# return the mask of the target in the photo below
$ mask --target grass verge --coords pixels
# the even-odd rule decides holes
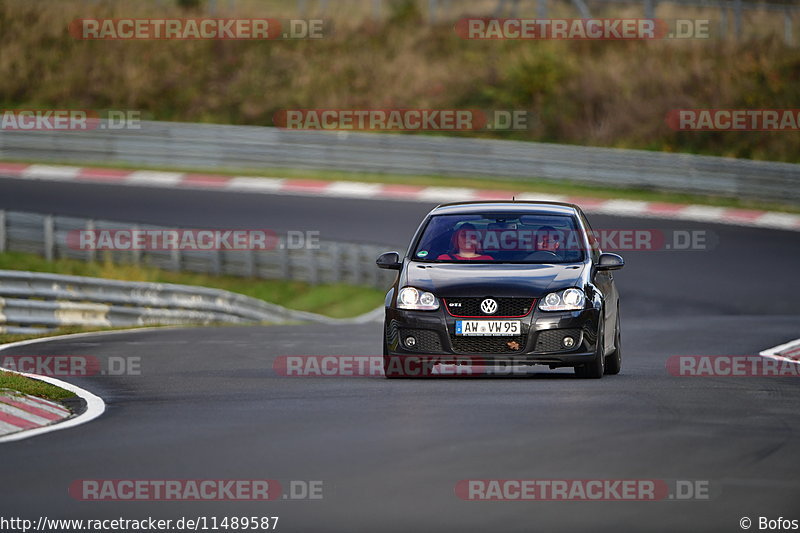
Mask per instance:
[[[296,281],[251,279],[228,276],[218,276],[181,272],[170,272],[147,266],[113,264],[108,261],[92,263],[69,259],[50,261],[33,254],[8,252],[0,254],[0,269],[8,269],[106,278],[119,280],[181,284],[216,288],[238,293],[293,309],[317,313],[336,318],[346,318],[360,315],[379,306],[383,302],[384,290],[340,284],[313,285]]]
[[[44,338],[65,335],[81,333],[109,331],[121,330],[138,329],[145,327],[154,327],[152,326],[134,326],[126,328],[96,327],[66,326],[47,333],[25,334],[18,334],[0,333],[0,344],[4,344],[32,339]],[[0,354],[0,363],[3,357]]]
[[[10,389],[17,392],[34,396],[54,401],[58,401],[75,396],[75,394],[71,392],[51,384],[38,380],[30,378],[13,373],[0,370],[0,394],[5,389]]]

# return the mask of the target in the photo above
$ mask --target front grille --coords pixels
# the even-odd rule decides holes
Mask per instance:
[[[400,329],[400,341],[404,348],[410,351],[425,353],[439,353],[443,351],[439,335],[438,333],[432,330],[416,329]],[[405,339],[409,336],[413,336],[416,340],[416,344],[410,348],[405,345]]]
[[[480,305],[485,299],[490,297],[466,297],[462,298],[449,298],[443,299],[446,309],[452,316],[461,317],[519,317],[527,315],[530,311],[536,299],[530,298],[509,297],[507,298],[492,298],[497,302],[498,308],[496,312],[491,314],[487,314],[482,311]]]
[[[551,352],[568,351],[576,349],[580,346],[581,336],[581,329],[555,329],[553,330],[547,330],[539,332],[536,339],[535,352]],[[563,338],[570,335],[575,341],[575,345],[571,348],[565,348],[562,343]]]
[[[454,351],[470,354],[497,353],[516,353],[524,351],[527,338],[526,334],[521,336],[507,337],[462,336],[450,336]],[[512,347],[515,342],[517,347]]]

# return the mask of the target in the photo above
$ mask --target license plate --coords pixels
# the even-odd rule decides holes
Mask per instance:
[[[514,320],[457,320],[455,334],[459,336],[515,336],[520,335],[521,328],[520,321]]]

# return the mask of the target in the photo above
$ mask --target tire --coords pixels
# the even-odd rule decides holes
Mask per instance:
[[[617,311],[617,318],[615,330],[614,351],[605,358],[605,375],[616,375],[620,373],[622,365],[621,337],[619,321],[619,311]]]
[[[388,351],[387,342],[388,340],[386,335],[387,329],[386,323],[384,323],[383,352],[383,361],[384,375],[386,379],[395,379],[405,377],[392,370],[396,368],[402,367],[394,362],[395,358],[389,355]]]
[[[603,340],[604,330],[604,324],[600,329],[595,356],[592,362],[582,365],[574,367],[574,371],[577,377],[585,379],[599,379],[603,376],[605,369],[604,344]]]

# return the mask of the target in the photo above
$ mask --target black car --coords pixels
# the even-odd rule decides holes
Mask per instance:
[[[601,252],[585,215],[576,205],[549,202],[489,201],[446,204],[433,209],[423,220],[403,258],[398,252],[383,253],[376,262],[380,268],[399,270],[397,278],[385,297],[384,368],[387,377],[421,376],[436,364],[468,364],[480,367],[547,364],[550,368],[573,367],[579,377],[596,378],[621,372],[619,300],[611,271],[624,266],[621,256]]]

